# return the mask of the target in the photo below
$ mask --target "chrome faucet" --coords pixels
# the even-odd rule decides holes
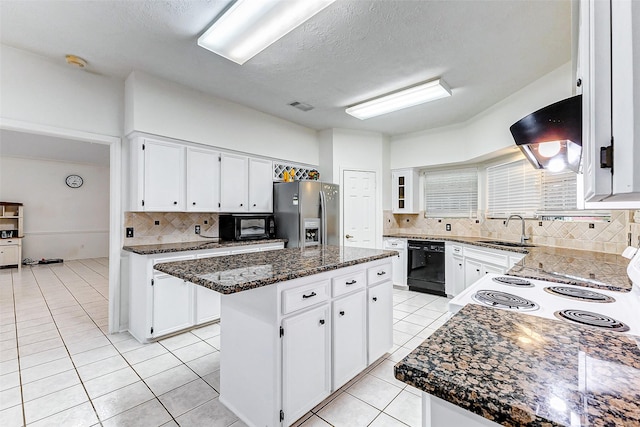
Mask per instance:
[[[508,226],[511,219],[515,217],[520,219],[522,223],[521,239],[520,243],[524,245],[528,239],[529,241],[529,237],[526,236],[525,231],[525,221],[523,217],[521,215],[513,214],[514,215],[510,215],[506,221],[505,226]]]

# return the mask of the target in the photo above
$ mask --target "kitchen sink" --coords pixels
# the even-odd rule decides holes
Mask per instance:
[[[524,243],[513,242],[499,241],[478,241],[478,243],[482,243],[500,246],[513,247],[535,247],[535,245]]]

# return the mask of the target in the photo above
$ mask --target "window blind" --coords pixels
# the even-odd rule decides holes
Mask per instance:
[[[425,183],[424,187],[425,195],[425,217],[476,217],[478,206],[478,173],[476,168],[465,168],[463,169],[455,169],[436,171],[430,171],[425,173]]]
[[[518,214],[528,217],[532,217],[545,212],[563,212],[576,210],[577,204],[577,191],[576,174],[570,171],[557,173],[535,169],[525,160],[520,160],[487,168],[487,217],[501,218],[513,214]]]

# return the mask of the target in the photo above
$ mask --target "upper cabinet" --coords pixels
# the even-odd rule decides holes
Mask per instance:
[[[249,211],[254,212],[273,212],[273,166],[271,161],[261,159],[249,158],[249,181],[248,185],[249,207]]]
[[[272,201],[273,169],[271,160],[252,158],[240,154],[220,152],[206,147],[139,136],[133,138],[130,145],[131,163],[131,179],[130,210],[138,211],[223,212],[235,213],[250,212],[273,212]]]
[[[640,3],[632,0],[582,0],[580,4],[579,41],[577,85],[583,96],[583,176],[585,208],[640,208],[640,156],[640,33]]]
[[[219,183],[220,169],[220,153],[203,148],[187,147],[187,164],[186,211],[197,212],[215,212],[219,210],[220,196],[220,187]]]
[[[418,192],[419,178],[417,171],[413,169],[400,169],[392,171],[392,212],[400,214],[415,214],[419,213],[419,196]]]

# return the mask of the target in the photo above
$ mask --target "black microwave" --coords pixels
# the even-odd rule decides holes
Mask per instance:
[[[242,215],[219,215],[219,237],[223,240],[246,240],[271,239],[276,237],[275,226],[275,220],[273,215],[257,215],[246,214]]]

